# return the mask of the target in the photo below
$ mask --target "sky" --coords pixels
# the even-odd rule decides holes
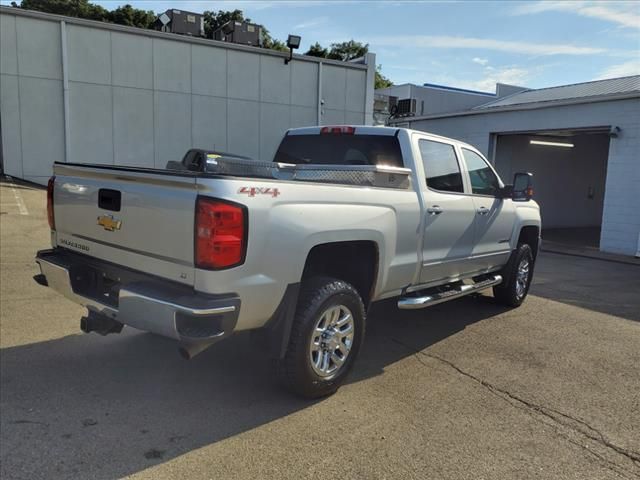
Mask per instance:
[[[284,40],[289,33],[302,35],[301,53],[316,41],[323,45],[354,39],[368,44],[384,74],[396,84],[409,83],[433,83],[494,93],[496,82],[539,88],[629,75],[640,74],[640,1],[498,1],[370,1],[316,0],[246,1],[139,0],[119,1],[93,0],[110,9],[127,2],[136,7],[162,12],[170,7],[193,11],[241,9],[252,21],[262,24],[277,38]]]

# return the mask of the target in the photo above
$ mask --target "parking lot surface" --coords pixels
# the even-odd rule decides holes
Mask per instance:
[[[44,190],[5,181],[0,186],[1,273],[0,332],[0,477],[7,479],[215,478],[520,479],[640,479],[640,267],[548,253],[540,255],[532,293],[521,309],[508,310],[495,304],[489,294],[439,305],[422,311],[398,311],[392,302],[377,303],[370,314],[364,348],[348,383],[333,397],[312,402],[290,396],[274,385],[269,361],[247,335],[238,335],[211,348],[190,362],[181,359],[173,342],[125,327],[122,334],[103,337],[78,331],[82,309],[31,280],[38,271],[33,261],[36,250],[49,247]]]

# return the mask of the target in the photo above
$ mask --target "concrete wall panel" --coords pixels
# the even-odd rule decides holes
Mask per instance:
[[[283,59],[276,57],[272,57],[260,56],[260,101],[265,102],[285,104],[289,104],[291,95],[291,64],[285,65]]]
[[[17,35],[17,50],[19,70],[20,75],[32,76],[53,79],[62,79],[61,50],[61,36],[59,23],[29,18],[17,17],[16,21]]]
[[[176,41],[153,39],[153,53],[154,89],[159,90],[187,93],[191,93],[191,45]]]
[[[255,159],[260,159],[259,143],[260,121],[260,104],[256,102],[246,101],[242,100],[228,99],[227,107],[228,127],[228,146],[227,148],[229,152],[248,156]]]
[[[220,48],[214,48],[197,45],[192,45],[192,78],[193,94],[226,97],[227,91],[227,51]]]
[[[16,34],[16,21],[15,17],[2,15],[0,18],[0,43],[1,47],[0,54],[0,74],[8,74],[17,75],[17,57]]]
[[[291,85],[291,103],[294,105],[304,106],[317,108],[318,98],[317,100],[318,86],[318,65],[313,63],[303,62],[298,62],[294,61],[289,64],[292,76]]]
[[[285,132],[290,127],[290,107],[286,105],[268,104],[261,105],[260,120],[260,158],[267,161],[272,160],[279,144]]]
[[[230,50],[227,52],[228,58],[228,96],[232,98],[252,100],[259,100],[259,83],[260,77],[259,73],[260,67],[260,56],[251,53]]]
[[[68,161],[75,163],[90,163],[113,164],[113,141],[112,90],[109,86],[70,82],[69,89],[69,105],[70,109],[69,128],[70,126]]]
[[[324,107],[328,109],[344,109],[346,100],[346,73],[345,69],[330,65],[323,65],[322,82],[322,94],[324,101]]]
[[[111,45],[110,32],[101,30],[72,25],[67,25],[66,29],[67,35],[67,49],[69,80],[107,85],[111,84]]]
[[[2,107],[1,129],[3,150],[3,168],[6,173],[18,177],[22,177],[22,155],[20,137],[20,120],[18,82],[18,77],[11,75],[0,75],[0,103]]]
[[[126,164],[164,168],[167,161],[180,159],[189,147],[213,148],[270,160],[285,128],[318,124],[318,86],[319,62],[297,58],[285,66],[282,57],[263,49],[204,42],[198,39],[138,30],[69,18],[65,19],[69,106],[66,122],[64,117],[61,21],[58,16],[0,7],[2,98],[0,104],[5,168],[18,176],[46,183],[53,160]],[[369,91],[364,68],[353,64],[325,64],[323,68],[325,106],[324,123],[362,123],[365,93]],[[65,148],[65,124],[69,143]]]
[[[154,168],[154,140],[153,121],[154,117],[153,92],[148,90],[120,87],[113,87],[113,102],[114,110],[113,114],[114,126],[114,163],[120,165],[131,165],[150,168]]]
[[[47,177],[52,174],[52,165],[54,161],[64,161],[65,155],[63,119],[62,81],[23,77],[19,79],[20,97],[21,135],[23,172],[24,176],[38,176]]]
[[[318,124],[317,119],[317,110],[315,107],[311,107],[291,106],[291,127],[313,126]]]
[[[153,70],[152,39],[146,37],[116,32],[111,32],[112,81],[114,85],[128,87],[151,89],[153,88]]]
[[[322,125],[341,125],[346,123],[345,112],[344,110],[339,110],[325,109],[322,117]]]
[[[154,94],[154,123],[155,153],[155,168],[165,168],[168,161],[180,161],[192,144],[191,135],[191,95],[169,92],[155,92]]]
[[[346,102],[345,109],[352,112],[364,112],[365,100],[365,90],[361,87],[366,81],[366,71],[354,70],[346,70]]]
[[[194,148],[214,149],[221,151],[227,151],[227,100],[223,98],[212,97],[206,96],[192,95],[192,144]]]

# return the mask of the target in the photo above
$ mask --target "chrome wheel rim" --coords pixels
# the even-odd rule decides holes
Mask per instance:
[[[528,284],[530,268],[530,264],[527,259],[523,259],[519,264],[516,278],[516,294],[518,299],[523,298],[526,293]]]
[[[342,367],[346,361],[353,344],[355,326],[352,313],[345,305],[337,305],[329,308],[321,314],[313,330],[309,347],[309,357],[313,372],[322,377],[327,377],[336,374]]]

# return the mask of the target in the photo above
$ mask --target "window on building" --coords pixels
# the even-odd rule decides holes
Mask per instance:
[[[462,177],[454,147],[448,144],[423,139],[419,141],[419,145],[421,156],[425,171],[427,186],[432,189],[445,192],[455,192],[462,193],[464,190]]]

